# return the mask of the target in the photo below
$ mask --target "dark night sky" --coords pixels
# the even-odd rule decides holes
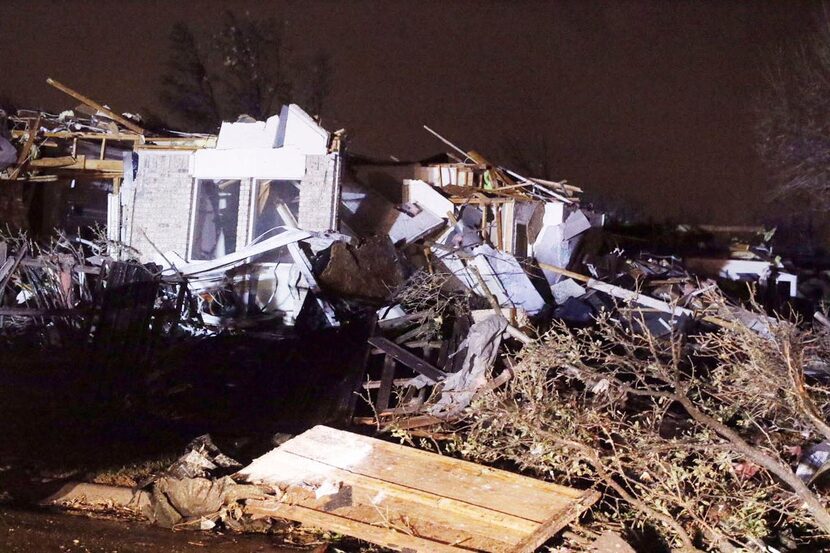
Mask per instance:
[[[693,221],[748,222],[765,220],[772,208],[764,200],[770,182],[752,150],[752,101],[771,53],[804,35],[813,24],[819,4],[794,2],[593,2],[351,1],[347,2],[117,1],[0,1],[0,91],[22,104],[56,109],[72,107],[72,100],[44,84],[49,75],[120,111],[158,110],[159,81],[171,24],[180,19],[208,32],[217,28],[223,9],[264,17],[281,14],[286,18],[290,44],[301,57],[321,48],[333,55],[335,88],[323,111],[325,127],[349,129],[355,150],[380,157],[418,158],[443,150],[440,144],[420,128],[425,122],[464,148],[495,156],[504,135],[525,136],[546,135],[552,147],[557,177],[581,186],[605,203],[640,206],[647,215]]]

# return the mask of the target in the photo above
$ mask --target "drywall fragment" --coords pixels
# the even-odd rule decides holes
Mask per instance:
[[[312,117],[295,104],[282,106],[279,118],[279,128],[277,134],[276,144],[277,148],[290,148],[298,150],[307,155],[321,155],[327,152],[329,133],[314,121]]]
[[[416,180],[404,179],[405,201],[415,203],[424,209],[436,216],[442,218],[447,218],[449,213],[454,213],[454,205],[449,199],[436,189],[427,183],[421,180]]]
[[[418,208],[413,215],[402,210],[395,210],[392,212],[394,217],[393,222],[388,231],[389,236],[395,244],[401,243],[408,244],[426,236],[442,228],[445,224],[444,219],[440,218],[425,210]]]
[[[573,279],[567,278],[551,286],[551,290],[557,305],[563,305],[568,298],[583,296],[586,292],[586,289],[577,283]]]
[[[563,236],[563,240],[570,240],[575,237],[591,228],[591,224],[589,220],[581,210],[576,210],[568,216],[564,223]]]
[[[513,256],[504,252],[500,252],[488,245],[482,244],[473,249],[474,258],[472,262],[479,271],[487,286],[496,297],[501,307],[514,307],[524,309],[528,314],[532,315],[539,312],[545,305],[544,300],[535,288],[522,267]],[[486,292],[477,284],[473,289],[478,293],[486,297]]]

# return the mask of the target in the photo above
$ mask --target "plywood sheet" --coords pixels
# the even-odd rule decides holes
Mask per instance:
[[[273,499],[248,503],[246,508],[254,515],[288,519],[346,534],[394,549],[425,552],[448,551],[516,552],[533,551],[596,501],[598,494],[557,485],[499,470],[323,426],[317,426],[257,459],[237,475],[244,480],[269,487],[274,493]]]

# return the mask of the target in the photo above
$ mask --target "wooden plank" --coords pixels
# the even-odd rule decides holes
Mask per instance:
[[[33,176],[27,175],[14,179],[4,178],[0,178],[0,182],[55,182],[59,180],[59,177],[56,175],[35,175]]]
[[[376,405],[377,412],[383,412],[388,408],[392,390],[395,368],[395,359],[389,355],[384,356],[384,363],[382,371],[380,388],[378,394]]]
[[[366,390],[380,389],[382,385],[382,381],[378,380],[373,381],[369,381],[362,383],[362,388]],[[400,387],[408,386],[412,383],[412,378],[401,378],[397,379],[393,379],[392,384],[393,386]]]
[[[65,170],[96,171],[123,174],[123,161],[112,159],[90,159],[83,155],[78,155],[77,157],[67,156],[52,158],[42,158],[30,161],[30,167],[39,168]]]
[[[394,549],[427,552],[451,552],[474,551],[494,553],[529,553],[575,519],[596,501],[600,494],[592,490],[584,491],[555,485],[514,474],[322,426],[317,426],[257,459],[235,476],[272,491],[273,499],[248,501],[244,509],[250,515],[283,518],[346,534]]]
[[[143,144],[134,148],[135,151],[148,150],[162,150],[167,151],[171,150],[180,151],[195,151],[206,148],[205,146],[193,144],[189,145],[178,145],[156,144]]]
[[[422,320],[427,316],[427,312],[416,312],[418,313],[407,314],[400,317],[378,321],[378,327],[384,330],[390,330],[397,329],[414,324]]]
[[[35,141],[40,124],[41,117],[39,114],[34,124],[29,127],[27,140],[19,154],[17,164],[9,176],[9,180],[15,180],[20,173],[24,166]]]
[[[408,520],[412,531],[421,537],[445,543],[459,542],[467,536],[466,546],[485,550],[510,550],[539,529],[539,524],[522,518],[500,513],[439,495],[427,493],[356,474],[286,452],[278,450],[268,454],[270,467],[277,478],[276,483],[284,493],[278,501],[338,515],[374,525]],[[327,484],[333,492],[318,497],[315,491]]]
[[[13,257],[7,257],[0,266],[0,281],[5,280],[6,276],[11,272],[12,268],[16,263],[16,259]]]
[[[16,270],[18,266],[28,252],[28,243],[24,243],[12,260],[14,260],[9,267],[6,267],[4,262],[5,275],[4,273],[0,279],[0,304],[2,300],[5,293],[5,289],[11,277]]]
[[[549,519],[541,524],[539,528],[532,534],[528,536],[513,549],[511,553],[533,553],[547,541],[571,522],[576,519],[586,510],[598,500],[601,494],[592,490],[586,490],[578,500],[572,503],[563,511],[554,515]]]
[[[66,94],[106,115],[111,119],[117,122],[123,126],[139,134],[143,135],[145,130],[133,122],[113,112],[101,104],[96,102],[61,83],[51,78],[47,78],[46,82],[50,85]]]
[[[282,445],[286,451],[345,470],[366,476],[459,500],[495,511],[542,523],[565,508],[573,501],[582,497],[580,490],[519,476],[508,472],[358,435],[338,431],[322,426],[316,426],[302,435],[303,440],[293,439]],[[371,463],[349,464],[348,459],[354,459],[356,451],[370,452]]]
[[[504,230],[502,226],[502,219],[501,210],[500,206],[496,205],[493,209],[495,215],[494,219],[494,223],[496,231],[496,246],[498,250],[503,251],[504,249]]]
[[[591,277],[549,264],[540,262],[538,264],[540,268],[559,274],[578,281],[586,283],[590,281]]]
[[[254,500],[248,500],[243,510],[251,514],[269,516],[291,520],[343,534],[352,536],[396,550],[411,551],[421,553],[458,553],[465,550],[461,548],[424,539],[391,529],[366,524],[328,513],[317,511],[299,506]]]
[[[62,156],[60,157],[48,157],[32,160],[32,166],[40,168],[46,168],[67,167],[75,164],[79,162],[79,160],[72,156]]]
[[[437,349],[440,350],[445,342],[433,340],[434,341],[420,340],[415,341],[407,342],[400,345],[407,348],[421,348],[426,351],[433,350]]]
[[[446,374],[395,343],[381,336],[369,337],[369,343],[390,355],[403,364],[429,379],[434,383],[440,382],[446,378]]]
[[[430,415],[418,415],[386,425],[382,430],[387,431],[394,428],[405,430],[420,428],[441,424],[447,422],[445,419],[441,419]]]
[[[88,132],[75,132],[65,131],[51,132],[47,131],[43,133],[44,138],[67,139],[96,140],[134,141],[134,142],[143,140],[143,136],[136,134],[98,132],[100,133]],[[13,130],[11,136],[19,137],[26,133],[25,131]]]
[[[410,341],[419,336],[426,333],[425,330],[427,330],[426,323],[409,330],[403,334],[395,338],[394,342],[400,345]]]

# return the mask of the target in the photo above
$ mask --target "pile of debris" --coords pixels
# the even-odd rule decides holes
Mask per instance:
[[[169,528],[210,530],[218,526],[234,531],[267,531],[273,519],[295,521],[348,535],[395,550],[434,552],[489,551],[533,552],[597,501],[599,494],[546,483],[497,469],[482,470],[478,465],[318,425],[254,460],[246,467],[221,454],[206,434],[191,442],[185,454],[164,472],[153,476],[132,491],[100,485],[69,482],[41,504],[89,511],[118,512],[146,519]]]
[[[10,142],[0,138],[0,151],[18,153],[0,160],[0,180],[22,186],[45,182],[70,183],[105,198],[105,237],[65,239],[35,253],[32,241],[22,238],[0,241],[0,332],[29,327],[53,328],[54,340],[90,340],[111,358],[125,355],[124,344],[146,352],[159,332],[254,333],[289,329],[307,333],[372,320],[360,379],[372,416],[354,416],[353,422],[410,431],[458,420],[477,397],[504,385],[514,376],[508,357],[538,340],[553,323],[582,329],[609,315],[630,331],[657,338],[709,329],[748,329],[762,337],[772,337],[776,320],[721,300],[714,279],[750,280],[795,298],[798,278],[768,248],[732,247],[725,257],[683,257],[604,249],[604,216],[583,205],[580,187],[522,175],[454,145],[430,129],[452,151],[421,162],[377,161],[343,151],[343,131],[330,133],[294,104],[265,121],[224,122],[217,136],[149,133],[138,122],[51,80],[85,107],[57,115],[23,111],[11,117]],[[207,529],[220,520],[234,530],[244,518],[278,517],[321,526],[394,548],[421,550],[531,551],[593,504],[596,494],[545,484],[447,459],[442,459],[318,426],[237,472],[172,473],[154,480],[138,502],[169,527],[184,523]],[[202,442],[203,467],[238,469]],[[204,505],[194,510],[182,497],[198,496]],[[378,470],[392,470],[400,481],[388,482]],[[441,481],[441,470],[463,482]],[[436,467],[427,479],[420,464]],[[183,467],[198,457],[193,446]],[[23,187],[17,202],[27,203]]]

